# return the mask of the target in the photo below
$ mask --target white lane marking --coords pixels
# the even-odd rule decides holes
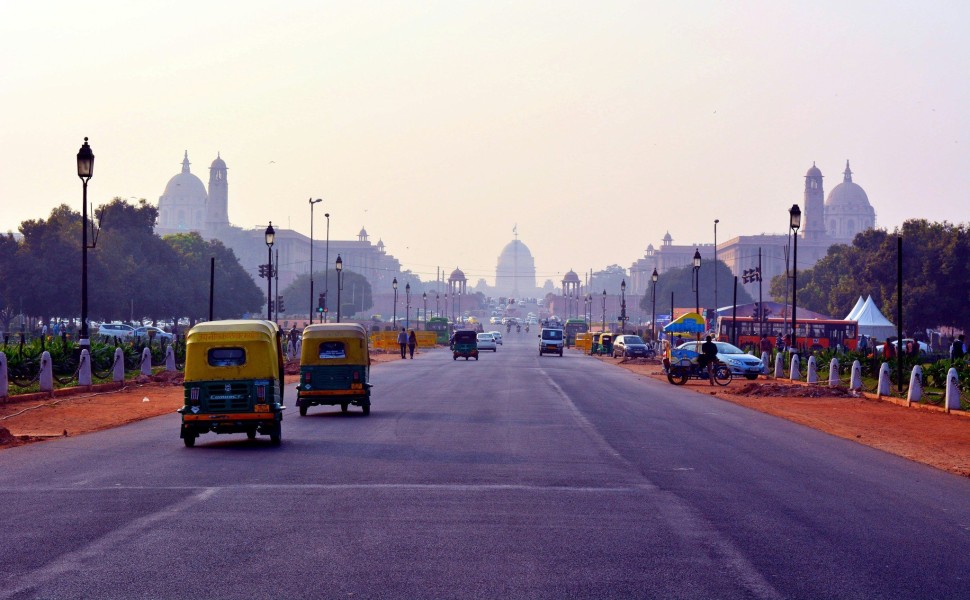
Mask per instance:
[[[95,564],[111,551],[124,546],[127,541],[138,536],[159,522],[176,520],[194,505],[205,501],[218,491],[217,487],[197,488],[197,492],[182,500],[157,511],[134,520],[122,527],[114,530],[78,549],[60,556],[55,560],[22,576],[12,578],[5,583],[4,589],[0,590],[0,598],[11,598],[42,587],[49,582],[60,577],[85,570],[90,564]],[[102,490],[115,490],[124,489],[112,486]]]

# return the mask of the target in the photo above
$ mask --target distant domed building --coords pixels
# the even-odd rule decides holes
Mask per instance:
[[[168,182],[163,193],[159,199],[159,217],[156,231],[161,235],[172,233],[183,233],[191,231],[200,231],[206,228],[207,205],[209,196],[205,186],[199,178],[190,172],[190,163],[186,151],[183,158],[181,172],[172,177]]]
[[[869,201],[867,194],[862,187],[852,181],[852,173],[847,160],[843,181],[831,190],[825,202],[824,208],[825,230],[828,237],[839,243],[850,243],[858,233],[873,228],[875,224],[875,212]]]
[[[495,281],[495,294],[515,298],[536,296],[536,275],[535,262],[532,254],[528,247],[516,238],[504,247],[498,258]]]

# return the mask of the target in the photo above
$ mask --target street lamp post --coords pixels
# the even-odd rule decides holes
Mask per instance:
[[[422,295],[423,304],[424,322],[425,325],[424,330],[428,330],[427,299],[427,292],[423,292]]]
[[[326,304],[328,299],[329,283],[329,278],[328,274],[329,266],[329,233],[330,217],[329,213],[325,213],[326,221],[327,219],[326,234],[325,259],[327,267],[327,271],[325,273],[325,284],[324,301],[323,322],[328,321],[328,308]]]
[[[342,276],[343,262],[339,253],[335,262],[335,266],[337,277],[337,290],[338,294],[337,299],[337,323],[341,323],[341,294],[343,285],[342,284]]]
[[[625,278],[621,282],[621,314],[620,318],[621,324],[621,334],[625,332],[625,323],[627,319],[626,310],[625,295],[625,291],[626,287]]]
[[[656,288],[659,277],[656,267],[651,275],[652,287],[652,315],[651,324],[653,341],[656,342],[657,338],[656,325]]]
[[[88,349],[90,345],[87,319],[88,303],[87,253],[88,247],[87,233],[88,229],[87,198],[87,188],[88,182],[93,175],[94,154],[88,143],[88,138],[84,137],[84,142],[77,155],[77,173],[82,182],[82,260],[81,303],[81,320],[79,332],[79,345],[82,350]]]
[[[398,283],[396,277],[392,280],[393,296],[393,324],[396,331],[397,327],[396,314],[396,309],[398,294],[397,290],[398,288]]]
[[[458,313],[458,320],[463,321],[462,317],[461,308],[461,289],[459,289],[457,293]]]
[[[700,316],[699,303],[699,271],[701,264],[701,256],[698,249],[695,249],[695,253],[693,257],[692,278],[692,289],[695,293],[695,312]],[[698,342],[700,338],[700,332],[697,335]]]
[[[435,295],[436,309],[436,315],[440,317],[441,313],[440,308],[440,295],[437,291]]]
[[[406,304],[406,329],[410,329],[409,319],[410,315],[410,309],[411,289],[409,281],[405,286]]]
[[[605,288],[602,293],[602,325],[601,332],[606,332],[606,302],[607,294]]]
[[[792,280],[792,325],[791,344],[793,349],[797,354],[797,319],[796,312],[797,302],[796,298],[797,286],[797,234],[800,227],[801,213],[799,206],[795,203],[789,211],[790,215],[790,227],[793,232]]]
[[[715,218],[714,223],[714,306],[715,310],[719,309],[718,298],[717,264],[717,226],[720,220]]]
[[[310,247],[310,300],[308,312],[308,322],[312,324],[313,322],[313,315],[314,289],[313,266],[314,232],[314,205],[317,203],[322,202],[322,199],[314,199],[310,198],[309,202],[311,213],[311,224]]]
[[[264,235],[266,244],[268,249],[268,260],[266,269],[268,290],[267,294],[267,320],[272,320],[272,307],[273,303],[272,298],[273,258],[272,260],[272,248],[275,238],[275,231],[270,220],[269,225],[265,231]]]

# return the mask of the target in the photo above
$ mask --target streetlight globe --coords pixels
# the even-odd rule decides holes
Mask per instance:
[[[626,283],[624,278],[621,282],[621,291],[625,291],[626,287]]]
[[[659,279],[659,275],[655,267],[651,276],[651,280],[656,283]]]
[[[699,249],[695,249],[695,253],[693,257],[693,267],[696,268],[700,268],[701,264],[701,260],[702,258],[699,252]]]
[[[78,175],[81,179],[86,181],[90,179],[93,175],[94,154],[88,143],[88,137],[84,137],[84,142],[77,155],[77,169]]]
[[[408,282],[405,287],[406,294],[410,294],[410,291],[411,287],[409,282]]]
[[[392,288],[396,291],[398,287],[398,283],[396,277],[395,277],[392,282]]]
[[[343,262],[341,256],[338,254],[335,265],[336,271],[340,272],[343,268]]]
[[[272,247],[274,243],[275,237],[275,230],[272,225],[272,222],[270,221],[269,225],[265,231],[265,242],[267,246]]]

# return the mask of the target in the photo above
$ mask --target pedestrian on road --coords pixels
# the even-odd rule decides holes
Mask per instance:
[[[953,342],[950,349],[950,360],[954,361],[962,359],[966,354],[966,348],[964,344],[965,334],[960,334]]]
[[[404,359],[406,358],[407,345],[408,341],[408,336],[405,328],[401,328],[401,331],[398,333],[397,340],[400,348],[401,358]]]
[[[407,343],[410,359],[413,359],[414,352],[417,344],[416,335],[414,330],[411,330],[408,337]]]
[[[712,340],[712,336],[707,335],[706,340],[701,346],[701,354],[698,358],[698,362],[701,368],[706,367],[711,387],[714,385],[714,365],[717,360],[717,355],[718,351],[717,346]]]

